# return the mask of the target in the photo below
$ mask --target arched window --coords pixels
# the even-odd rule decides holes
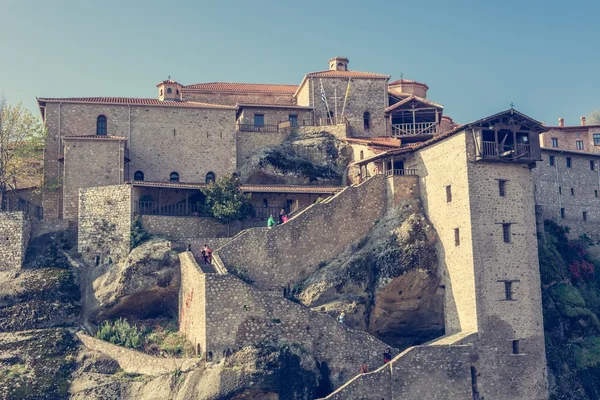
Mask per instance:
[[[177,94],[179,95],[179,90],[177,88],[176,93]]]
[[[102,115],[101,115],[97,117],[97,135],[107,135],[107,120],[106,116]]]
[[[178,172],[172,172],[170,175],[170,182],[174,182],[175,183],[179,182],[179,176]]]
[[[137,181],[143,181],[144,179],[144,175],[143,171],[137,170],[139,171],[135,171],[134,176],[134,180]]]
[[[211,171],[207,173],[205,179],[206,184],[214,183],[216,179],[215,173]]]
[[[360,160],[363,160],[364,158],[364,152],[362,149],[360,152]]]
[[[167,93],[170,94],[172,93],[172,89],[171,88],[167,88]]]
[[[364,129],[366,130],[370,129],[370,113],[368,112],[364,112],[363,117],[364,125]]]
[[[164,95],[163,94],[163,89],[160,89],[160,96]]]

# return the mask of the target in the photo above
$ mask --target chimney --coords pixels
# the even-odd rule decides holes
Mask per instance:
[[[581,126],[585,126],[586,124],[586,118],[587,117],[583,116],[580,118],[581,122]]]
[[[558,118],[558,126],[560,127],[564,127],[564,118]]]

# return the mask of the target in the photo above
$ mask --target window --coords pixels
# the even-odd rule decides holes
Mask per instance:
[[[549,156],[549,165],[553,166],[554,164],[555,166],[555,156]]]
[[[360,152],[360,160],[363,160],[364,158],[364,152],[362,149]]]
[[[510,243],[511,241],[511,231],[510,233],[511,228],[511,224],[509,223],[504,223],[502,224],[503,234],[503,238],[505,243]]]
[[[96,134],[99,135],[107,135],[107,117],[103,115],[101,115],[97,117],[97,130]]]
[[[559,194],[562,194],[562,187],[559,187]]]
[[[561,218],[564,219],[565,217],[565,209],[563,208],[561,208],[560,211]]]
[[[512,287],[513,281],[504,281],[505,291],[505,300],[511,301],[514,300],[513,297]]]
[[[591,160],[589,161],[590,165],[590,170],[595,170],[595,161],[593,160]]]
[[[368,112],[364,112],[363,116],[364,128],[366,130],[370,129],[370,113]]]
[[[557,138],[553,138],[551,139],[552,143],[552,147],[558,147],[558,140]]]
[[[582,213],[583,221],[587,221],[588,220],[588,216],[587,211],[583,211]]]
[[[520,354],[519,345],[519,340],[512,340],[512,354]]]
[[[176,93],[178,95],[179,95],[179,91],[177,88]]]
[[[172,93],[172,89],[171,88],[167,88],[167,94],[171,94]]]
[[[572,188],[570,189],[571,195],[572,196],[574,196],[574,188]]]
[[[584,148],[584,146],[583,141],[578,141],[580,140],[576,141],[576,148],[579,150],[583,150]]]
[[[134,176],[134,180],[137,181],[143,181],[144,179],[144,175],[143,171],[138,171],[140,170],[136,171],[135,170]]]
[[[163,89],[160,89],[160,96],[164,95],[163,94]]]
[[[594,145],[596,146],[600,146],[600,133],[595,133],[594,135],[593,133],[593,137]]]
[[[263,199],[263,208],[268,208],[268,201],[267,199]]]
[[[566,160],[566,164],[567,168],[571,168],[572,166],[572,159],[571,157],[567,157]]]
[[[257,126],[264,126],[264,114],[254,114],[254,125]]]
[[[215,173],[211,171],[207,173],[205,179],[205,183],[208,184],[214,183],[216,179]]]
[[[460,235],[459,228],[455,228],[454,230],[455,246],[459,246],[460,244]]]
[[[594,190],[595,197],[597,198],[598,196],[598,190]]]
[[[506,180],[498,180],[499,190],[499,196],[504,197],[505,195]]]
[[[179,176],[178,172],[172,172],[170,175],[170,182],[175,182],[173,183],[179,182]]]
[[[452,196],[451,185],[447,185],[449,186],[446,186],[446,199],[447,203],[451,202],[452,200]]]
[[[298,116],[294,114],[290,114],[289,117],[289,121],[291,126],[293,127],[297,127],[298,125]]]

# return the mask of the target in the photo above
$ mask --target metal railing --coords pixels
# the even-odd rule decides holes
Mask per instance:
[[[279,125],[262,125],[246,124],[242,124],[238,123],[237,126],[237,131],[246,132],[265,132],[274,133],[279,132]]]
[[[434,122],[421,122],[417,123],[391,124],[392,130],[392,136],[420,135],[433,134],[437,133],[437,124]]]
[[[400,176],[414,176],[418,175],[417,173],[418,169],[392,169],[394,170],[389,170],[385,171],[385,175],[388,176],[393,176],[391,175]]]
[[[201,216],[206,217],[210,216],[202,208],[195,204],[175,203],[174,204],[160,205],[159,203],[146,201],[136,201],[134,204],[134,213],[138,214],[151,215],[176,216]]]

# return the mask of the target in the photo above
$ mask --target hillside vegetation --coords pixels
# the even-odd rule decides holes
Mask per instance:
[[[600,260],[594,259],[588,250],[593,243],[586,236],[575,240],[567,240],[568,229],[546,220],[543,232],[539,232],[539,257],[541,274],[546,350],[549,373],[551,399],[569,400],[574,399],[591,400],[600,398],[600,275]]]

